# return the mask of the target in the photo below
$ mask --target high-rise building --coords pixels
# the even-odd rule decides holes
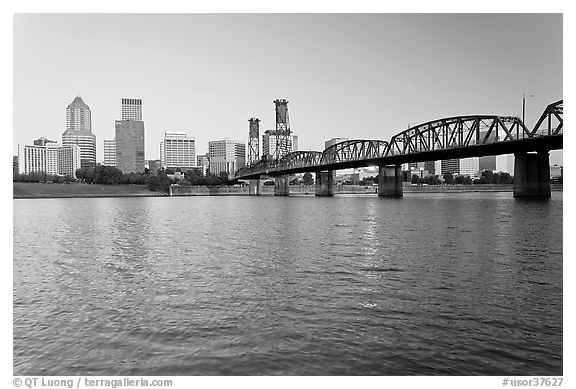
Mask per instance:
[[[69,145],[62,145],[55,143],[49,143],[43,146],[33,145],[18,145],[18,159],[20,163],[18,165],[18,170],[20,174],[27,174],[33,172],[44,172],[48,174],[69,175],[75,178],[77,169],[81,168],[81,151],[79,146],[75,144]]]
[[[81,168],[87,168],[96,166],[96,138],[91,129],[91,111],[88,105],[84,102],[79,95],[68,106],[66,110],[66,130],[62,135],[62,143],[64,146],[73,145],[78,145],[80,150]]]
[[[195,146],[195,139],[192,137],[188,137],[186,133],[182,132],[165,132],[164,140],[160,144],[160,157],[163,168],[172,168],[181,171],[189,170],[197,166]]]
[[[116,141],[117,140],[114,139],[110,140],[104,140],[104,160],[103,164],[109,166],[116,166]]]
[[[137,173],[143,172],[145,168],[145,154],[144,131],[144,123],[140,121],[121,120],[115,122],[116,163],[116,167],[124,173],[128,173],[132,172]]]
[[[142,99],[121,98],[121,119],[123,120],[142,121]]]
[[[134,99],[122,98],[122,120],[115,120],[116,167],[124,173],[128,173],[132,172],[137,173],[143,172],[145,168],[145,140],[144,123],[142,120],[142,104],[141,99]]]
[[[279,145],[279,142],[287,141],[288,143],[287,148],[288,152],[298,151],[298,135],[291,135],[287,138],[281,135],[279,136],[277,130],[266,130],[262,137],[262,153],[265,158],[273,158],[273,156],[277,154],[277,149]]]
[[[323,149],[327,149],[332,146],[338,143],[348,140],[348,138],[333,138],[325,142],[325,148]]]
[[[217,175],[221,172],[226,172],[231,178],[237,170],[246,165],[246,143],[240,141],[226,140],[210,141],[209,144],[209,150],[210,172]]]

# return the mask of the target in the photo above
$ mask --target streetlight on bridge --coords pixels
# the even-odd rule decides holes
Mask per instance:
[[[527,95],[524,92],[523,96],[522,105],[522,123],[525,124],[525,113],[526,99]],[[527,96],[529,97],[534,97],[533,93]]]

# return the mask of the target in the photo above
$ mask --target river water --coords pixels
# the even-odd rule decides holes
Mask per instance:
[[[328,199],[311,196],[124,198],[14,200],[13,341],[14,375],[563,375],[562,296],[563,225],[562,192],[554,192],[551,201],[535,202],[514,200],[511,193],[460,193],[440,194],[406,193],[403,199],[382,199],[372,195],[343,195]]]

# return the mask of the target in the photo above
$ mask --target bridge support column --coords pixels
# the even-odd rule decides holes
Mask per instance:
[[[315,191],[315,196],[324,197],[330,197],[334,196],[334,189],[333,185],[334,179],[334,170],[329,170],[331,171],[316,172]]]
[[[275,177],[275,182],[274,195],[277,196],[289,196],[290,193],[289,188],[289,176],[278,176],[280,177]]]
[[[550,177],[549,152],[545,151],[546,152],[530,153],[523,152],[519,153],[515,153],[514,172],[513,198],[547,198],[551,197]]]
[[[379,197],[403,197],[402,178],[402,174],[401,165],[393,165],[391,166],[379,166],[378,194]]]
[[[262,185],[260,179],[252,179],[250,180],[249,181],[249,195],[252,196],[257,196],[261,195],[261,189]]]

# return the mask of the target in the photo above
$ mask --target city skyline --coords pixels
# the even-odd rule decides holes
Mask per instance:
[[[489,15],[453,14],[404,15],[400,14],[286,15],[273,14],[190,15],[30,15],[16,14],[14,20],[14,153],[18,143],[28,143],[41,136],[53,139],[66,128],[64,106],[76,95],[81,95],[92,109],[92,130],[97,138],[97,161],[103,161],[103,139],[113,139],[115,122],[120,116],[118,102],[124,96],[140,98],[146,106],[146,159],[159,159],[158,146],[165,131],[184,131],[196,138],[198,154],[206,153],[209,140],[229,138],[248,142],[248,118],[261,118],[260,132],[274,129],[274,99],[284,98],[290,101],[291,130],[298,134],[301,150],[322,150],[325,141],[334,137],[386,139],[412,124],[452,115],[484,113],[521,116],[523,93],[535,96],[527,98],[526,123],[531,128],[547,104],[562,98],[562,14]],[[26,115],[25,101],[32,93],[45,102],[39,115]],[[128,47],[113,39],[132,30],[139,31],[141,37]],[[61,57],[58,53],[77,40],[85,43],[74,58]],[[71,42],[60,42],[60,38],[75,27]],[[561,151],[551,154],[551,163],[563,162]],[[231,36],[220,33],[218,27],[224,26],[238,33]],[[110,27],[105,31],[95,31],[103,23]],[[296,31],[289,28],[295,22],[301,27]],[[403,35],[394,34],[397,30],[408,31]],[[263,33],[272,27],[276,34]]]

